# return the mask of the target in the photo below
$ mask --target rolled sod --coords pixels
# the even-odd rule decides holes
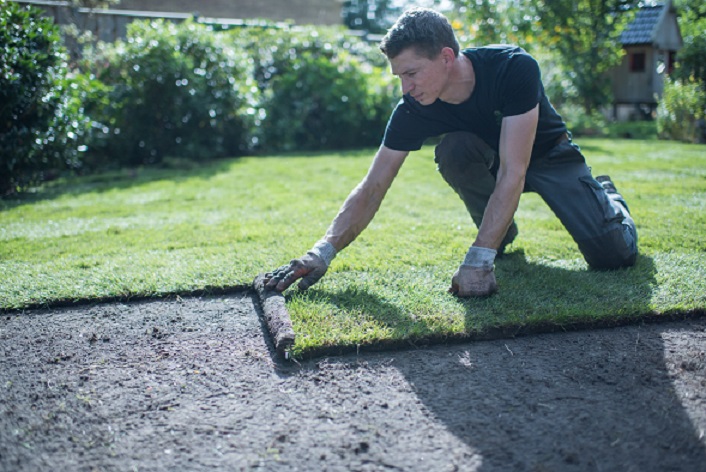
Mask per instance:
[[[276,351],[283,358],[288,359],[288,351],[295,341],[295,336],[290,317],[285,305],[285,299],[282,293],[265,288],[264,279],[264,274],[259,274],[253,282],[253,286],[258,295],[262,312]]]

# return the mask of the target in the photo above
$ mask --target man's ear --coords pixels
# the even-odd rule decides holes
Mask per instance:
[[[456,59],[454,51],[449,47],[444,47],[441,51],[440,55],[441,54],[444,64],[448,65],[453,63]]]

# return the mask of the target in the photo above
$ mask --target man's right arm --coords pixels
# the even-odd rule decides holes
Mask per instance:
[[[382,145],[378,151],[365,177],[353,190],[349,195],[329,227],[324,238],[315,245],[313,249],[300,259],[296,259],[266,276],[266,287],[280,291],[284,291],[298,279],[302,279],[298,288],[305,289],[318,281],[325,273],[331,260],[337,252],[348,246],[371,222],[381,203],[408,154],[408,151],[397,151]]]

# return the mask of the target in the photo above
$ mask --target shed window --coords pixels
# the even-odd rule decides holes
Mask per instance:
[[[630,72],[645,72],[645,55],[644,51],[639,53],[635,53],[631,54],[630,59]]]

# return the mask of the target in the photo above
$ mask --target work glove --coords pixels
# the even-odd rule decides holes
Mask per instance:
[[[469,250],[464,261],[455,273],[452,279],[452,283],[449,292],[460,297],[481,297],[488,296],[496,292],[498,288],[494,272],[494,260],[497,252],[491,249],[472,246]]]
[[[300,258],[292,260],[288,265],[284,265],[269,273],[265,274],[265,288],[269,289],[273,289],[281,292],[285,290],[297,280],[301,279],[298,285],[299,290],[305,290],[320,280],[322,276],[326,273],[329,266],[336,254],[336,250],[331,244],[323,239],[315,244],[313,248]]]

